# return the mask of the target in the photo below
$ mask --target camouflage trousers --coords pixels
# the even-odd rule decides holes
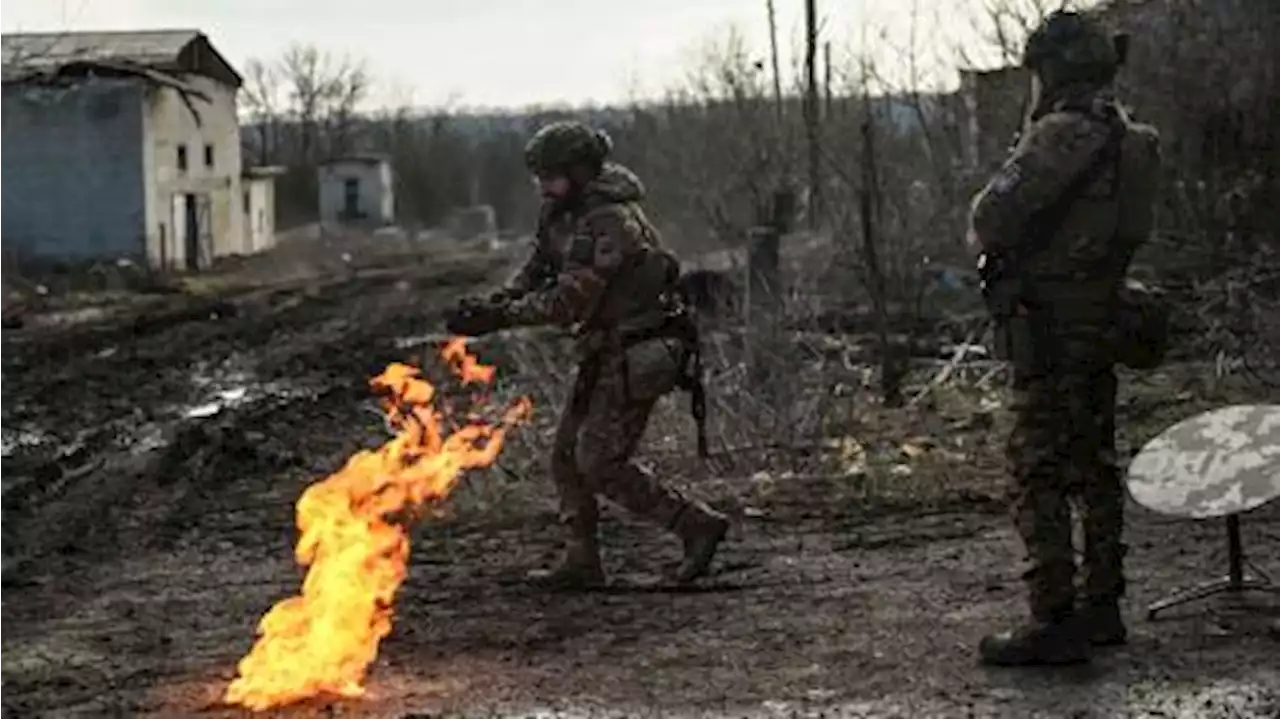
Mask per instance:
[[[1116,463],[1114,437],[1117,378],[1110,366],[1081,366],[1078,371],[1015,372],[1013,409],[1016,421],[1008,441],[1007,456],[1012,473],[1011,510],[1018,530],[1024,542],[1030,565],[1024,576],[1028,586],[1031,612],[1041,621],[1072,610],[1076,597],[1076,550],[1073,545],[1073,503],[1078,512],[1083,534],[1081,590],[1086,601],[1100,603],[1118,600],[1124,591],[1123,558],[1125,547],[1122,540],[1124,493]]]
[[[555,435],[551,472],[560,496],[561,519],[577,531],[594,532],[598,516],[597,495],[601,495],[634,514],[672,530],[691,503],[682,493],[668,486],[631,460],[642,438],[656,402],[675,387],[684,366],[685,351],[677,340],[652,339],[627,349],[625,363],[620,353],[601,356],[599,374],[587,397],[580,404],[571,400],[564,409]]]

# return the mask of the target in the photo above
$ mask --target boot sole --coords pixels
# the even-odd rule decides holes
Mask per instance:
[[[1028,659],[1020,657],[1016,658],[994,658],[982,657],[982,665],[1006,668],[1025,667],[1049,667],[1076,666],[1089,663],[1091,658],[1086,654],[1078,657],[1060,658],[1049,660],[1039,657]]]
[[[1018,650],[1007,647],[987,647],[985,640],[979,647],[979,655],[982,665],[1002,667],[1044,667],[1067,666],[1086,664],[1090,662],[1092,653],[1092,646],[1088,644],[1063,646],[1059,645],[1056,651],[1042,653],[1030,650]]]

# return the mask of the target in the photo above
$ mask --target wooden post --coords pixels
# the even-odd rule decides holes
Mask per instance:
[[[823,119],[829,123],[831,119],[832,107],[832,90],[831,86],[832,80],[831,42],[827,40],[824,44],[824,67],[823,98],[824,104]]]
[[[758,209],[760,222],[750,232],[748,249],[749,287],[752,305],[776,308],[781,303],[780,266],[780,239],[791,230],[796,212],[796,193],[788,188],[775,190],[767,207]]]
[[[805,57],[806,87],[804,102],[804,116],[808,148],[808,184],[809,200],[808,223],[811,230],[816,228],[821,201],[820,172],[819,108],[817,76],[817,35],[816,0],[806,0],[805,6],[806,28],[806,53]]]
[[[775,117],[777,140],[781,142],[784,129],[784,105],[781,82],[775,6],[773,0],[766,0],[769,33],[772,76],[775,104]]]
[[[746,313],[747,326],[746,353],[749,375],[757,386],[766,387],[770,380],[771,362],[765,361],[766,351],[778,347],[777,339],[785,306],[780,264],[781,239],[792,229],[796,211],[796,193],[788,187],[774,192],[767,207],[758,208],[758,215],[762,221],[750,230],[748,238],[748,271]]]

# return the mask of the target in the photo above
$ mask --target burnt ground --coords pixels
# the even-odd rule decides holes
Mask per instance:
[[[472,476],[441,514],[417,529],[410,577],[401,592],[395,631],[383,644],[364,701],[314,701],[276,713],[281,716],[746,716],[1274,717],[1280,710],[1280,608],[1199,602],[1150,623],[1141,608],[1166,591],[1222,573],[1224,541],[1220,524],[1159,517],[1134,506],[1128,517],[1131,645],[1100,654],[1090,667],[1066,670],[986,670],[977,665],[973,648],[982,634],[1022,614],[1018,547],[999,500],[999,449],[1005,416],[976,394],[941,389],[921,410],[892,412],[867,404],[851,430],[859,449],[850,456],[848,443],[743,449],[713,472],[698,471],[686,439],[671,443],[664,426],[653,429],[649,456],[666,474],[738,519],[711,578],[695,591],[675,591],[656,578],[679,554],[675,541],[616,512],[607,514],[605,542],[611,589],[578,595],[540,593],[519,581],[525,570],[554,558],[560,536],[548,481],[537,458],[553,409],[542,405],[498,468]],[[292,504],[306,485],[335,469],[350,452],[385,438],[365,383],[390,360],[418,360],[441,307],[495,268],[434,261],[359,271],[273,289],[227,291],[209,305],[178,295],[112,320],[4,331],[3,708],[7,716],[235,716],[217,700],[271,603],[296,590],[302,574],[292,563]],[[1121,421],[1131,447],[1177,419],[1241,395],[1248,387],[1209,386],[1199,368],[1173,368],[1153,378],[1126,380]],[[1272,575],[1280,575],[1280,507],[1270,506],[1245,518],[1245,546]],[[526,371],[514,384],[539,385]]]

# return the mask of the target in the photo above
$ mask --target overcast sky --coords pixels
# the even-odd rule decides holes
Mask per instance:
[[[685,79],[704,49],[736,27],[761,59],[768,59],[766,0],[327,0],[5,0],[0,12],[4,32],[176,28],[199,28],[238,68],[251,58],[275,58],[292,42],[311,44],[330,52],[365,59],[377,82],[370,104],[496,106],[624,101],[636,97],[654,96]],[[902,82],[908,65],[889,48],[910,46],[912,0],[818,0],[826,38],[832,42],[835,64],[848,63],[852,50],[867,41],[883,68]],[[922,55],[935,62],[953,58],[956,45],[962,42],[989,63],[975,28],[985,0],[915,0],[920,10],[916,36]],[[802,54],[804,0],[776,0],[785,74]],[[952,73],[933,73],[949,81]]]

